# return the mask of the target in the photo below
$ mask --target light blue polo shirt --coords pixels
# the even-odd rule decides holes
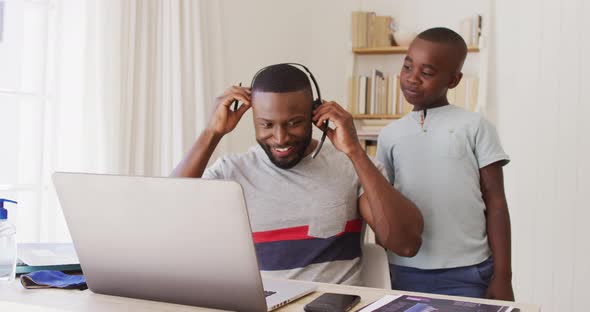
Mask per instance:
[[[427,110],[423,126],[420,124],[422,111],[411,112],[399,120],[393,122],[381,131],[378,140],[377,158],[385,167],[389,179],[397,189],[420,209],[424,218],[423,243],[417,255],[411,258],[401,257],[389,251],[389,263],[423,269],[452,268],[480,263],[490,256],[486,229],[485,206],[480,188],[480,176],[479,169],[499,161],[505,164],[509,162],[509,158],[502,148],[495,127],[479,114],[467,111],[453,104]]]

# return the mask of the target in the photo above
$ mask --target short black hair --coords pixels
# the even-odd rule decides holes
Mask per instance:
[[[417,38],[428,41],[438,43],[447,44],[453,46],[457,51],[464,61],[467,55],[467,51],[468,49],[464,39],[460,35],[454,31],[450,29],[443,27],[434,27],[426,30],[420,33]]]
[[[310,80],[305,72],[294,66],[287,64],[275,64],[262,69],[254,79],[251,86],[252,92],[258,91],[265,92],[283,93],[304,90],[309,90],[311,97],[314,97],[311,89]]]
[[[464,49],[467,53],[467,46],[463,38],[459,34],[452,30],[444,27],[434,27],[426,30],[420,33],[417,37],[424,40],[432,42],[450,44],[462,49]]]

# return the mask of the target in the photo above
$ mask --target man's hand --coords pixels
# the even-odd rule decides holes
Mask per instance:
[[[493,276],[486,292],[486,298],[490,299],[510,301],[514,301],[514,295],[512,286],[510,278],[505,278]]]
[[[344,153],[349,157],[355,153],[363,150],[358,139],[352,116],[351,114],[341,107],[338,103],[331,101],[329,102],[325,101],[317,109],[313,111],[313,121],[318,128],[324,130],[324,121],[329,120],[335,125],[335,129],[327,129],[327,135],[336,149]]]
[[[243,115],[251,106],[251,92],[249,88],[240,87],[236,86],[232,86],[224,92],[224,94],[216,98],[216,106],[209,121],[208,129],[216,135],[222,136],[232,131],[237,125]],[[243,103],[237,111],[231,111],[231,105],[236,99]]]

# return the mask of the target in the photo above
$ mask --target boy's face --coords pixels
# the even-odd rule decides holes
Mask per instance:
[[[256,134],[256,139],[273,164],[282,169],[288,169],[294,166],[313,150],[311,143],[312,133],[311,104],[312,100],[308,90],[280,93],[255,91],[252,97],[254,122]]]
[[[432,42],[416,38],[410,46],[400,73],[400,82],[402,91],[407,101],[415,106],[416,110],[444,105],[448,103],[446,96],[447,89],[455,87],[459,82],[462,75],[460,71],[462,63],[462,58],[454,47],[448,44]]]

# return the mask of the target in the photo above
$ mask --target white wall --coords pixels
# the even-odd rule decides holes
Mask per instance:
[[[583,295],[590,292],[587,281],[590,277],[590,245],[585,240],[590,231],[585,225],[590,219],[590,207],[584,200],[585,191],[590,191],[590,166],[585,160],[590,159],[590,140],[585,137],[590,131],[590,124],[583,121],[590,112],[589,104],[590,62],[583,56],[590,55],[590,38],[585,31],[590,30],[590,5],[582,0],[506,1],[396,1],[376,0],[370,1],[346,0],[256,1],[222,0],[219,5],[223,49],[218,56],[220,81],[227,86],[241,81],[248,84],[252,76],[261,66],[284,61],[297,61],[309,65],[319,81],[324,98],[346,104],[346,77],[350,70],[349,18],[352,10],[374,10],[381,14],[392,14],[405,27],[418,32],[426,27],[442,25],[456,29],[450,16],[466,16],[483,7],[491,6],[492,22],[490,45],[490,72],[486,116],[497,125],[505,149],[513,160],[505,169],[505,183],[512,220],[514,287],[518,301],[543,304],[543,311],[583,311]],[[248,114],[235,133],[225,139],[224,150],[236,152],[255,144],[251,118]]]
[[[216,9],[219,16],[218,24],[209,27],[216,27],[222,37],[217,54],[211,57],[218,59],[219,67],[212,69],[223,78],[219,80],[222,85],[217,86],[215,96],[219,95],[228,87],[242,82],[244,86],[249,86],[253,75],[262,67],[271,64],[283,62],[292,62],[309,63],[311,52],[309,48],[311,41],[312,29],[308,19],[312,1],[307,0],[301,1],[275,1],[271,0],[251,1],[233,1],[218,1]],[[224,138],[222,147],[229,151],[243,151],[255,144],[251,112],[248,112],[235,130],[229,135]],[[210,108],[215,104],[211,99]]]
[[[590,64],[586,56],[590,54],[590,39],[588,35],[590,6],[586,1],[578,0],[565,1],[553,0],[537,1],[530,0],[511,3],[499,0],[495,5],[495,36],[492,79],[490,87],[490,112],[494,117],[506,150],[511,154],[512,162],[506,167],[505,178],[512,218],[514,283],[518,297],[522,300],[541,303],[544,311],[588,311],[583,301],[590,291],[589,279],[590,245],[586,240],[590,233],[587,223],[590,218],[590,206],[586,201],[586,192],[590,191],[590,169],[588,162],[590,151],[590,123],[584,121],[590,112],[589,105]]]

